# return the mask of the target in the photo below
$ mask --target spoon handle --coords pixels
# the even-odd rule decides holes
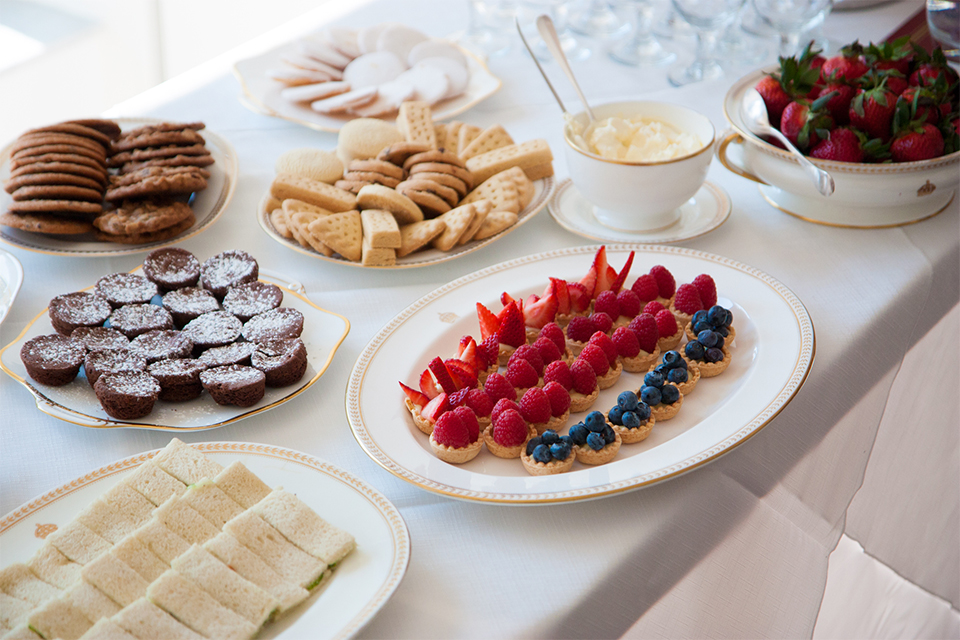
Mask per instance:
[[[791,152],[797,159],[800,165],[816,185],[819,192],[825,196],[829,196],[833,194],[835,190],[835,182],[831,175],[817,167],[807,159],[807,157],[798,150],[782,132],[772,127],[764,127],[763,133],[771,135],[781,141]]]
[[[555,28],[552,19],[547,15],[540,15],[536,20],[538,30],[546,46],[555,60],[558,64],[573,86],[584,107],[590,121],[594,121],[595,117],[569,65],[569,63],[563,51]]]
[[[549,79],[525,37],[520,26],[519,18],[515,18],[515,25],[520,38],[535,64],[537,68],[561,109],[564,114],[568,113],[561,99]]]

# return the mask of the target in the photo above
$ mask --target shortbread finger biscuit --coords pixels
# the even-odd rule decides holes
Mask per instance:
[[[519,215],[520,209],[520,197],[516,186],[511,178],[501,173],[493,176],[485,181],[464,198],[463,203],[468,203],[483,199],[491,200],[495,209],[509,211]]]
[[[405,178],[406,174],[403,168],[385,160],[371,159],[358,160],[350,161],[347,167],[347,171],[354,172],[374,172],[400,180]]]
[[[89,221],[76,219],[65,218],[55,215],[40,213],[18,213],[6,212],[0,215],[0,225],[31,232],[46,234],[78,235],[94,231],[94,227]]]
[[[456,192],[459,198],[465,197],[468,192],[466,184],[463,180],[451,174],[435,172],[420,172],[415,174],[416,178],[430,181],[452,189]]]
[[[473,203],[475,207],[475,214],[474,218],[458,240],[458,244],[462,245],[472,240],[485,221],[488,216],[494,209],[493,203],[488,200],[479,200]]]
[[[436,123],[434,126],[437,148],[443,150],[447,150],[448,145],[447,142],[447,124]]]
[[[443,233],[433,240],[431,244],[436,248],[443,251],[449,251],[456,246],[459,240],[474,218],[477,210],[475,204],[469,204],[464,206],[453,209],[445,213],[438,218],[445,223],[446,227]]]
[[[24,166],[11,172],[10,177],[16,178],[24,175],[42,173],[64,173],[82,176],[93,180],[102,185],[107,185],[107,171],[73,163],[55,162],[46,162],[44,163],[36,163]]]
[[[445,173],[452,175],[462,180],[466,185],[468,190],[472,190],[475,184],[475,179],[472,173],[468,170],[451,164],[432,162],[423,162],[411,166],[408,173],[411,179],[417,174],[426,172]]]
[[[464,161],[460,159],[457,155],[450,152],[433,149],[410,156],[403,163],[403,168],[409,171],[411,167],[417,164],[429,162],[447,164],[466,169]]]
[[[376,247],[371,246],[368,236],[364,235],[361,246],[362,252],[361,262],[364,266],[379,267],[389,267],[396,265],[396,251],[394,248]]]
[[[37,200],[24,200],[11,202],[8,206],[8,211],[16,213],[61,213],[77,216],[102,213],[102,202],[91,202],[71,200]]]
[[[515,166],[525,169],[551,162],[553,157],[547,142],[542,139],[533,139],[520,144],[505,147],[475,156],[466,161],[467,167],[477,180],[481,182],[498,173]]]
[[[334,212],[348,211],[356,208],[356,196],[350,192],[322,182],[288,174],[278,174],[271,185],[271,194],[282,201],[291,198],[304,201]]]
[[[33,174],[24,174],[10,180],[6,183],[4,188],[8,193],[12,193],[22,187],[40,185],[69,185],[98,190],[102,195],[103,189],[103,185],[95,180],[77,175],[62,173],[35,173]]]
[[[459,131],[464,125],[464,123],[460,121],[452,121],[446,125],[445,147],[444,150],[456,154],[459,152]]]
[[[397,222],[401,226],[422,221],[424,217],[423,212],[415,202],[392,189],[379,185],[370,185],[362,188],[357,195],[356,203],[361,210],[370,209],[386,210],[393,214]]]
[[[344,169],[343,164],[334,152],[324,150],[308,148],[291,149],[283,154],[275,162],[275,173],[280,174],[289,174],[331,184],[342,177]]]
[[[523,170],[518,167],[514,167],[499,174],[512,180],[517,189],[520,200],[520,211],[524,210],[531,202],[535,193],[535,188],[532,181],[526,175]]]
[[[437,145],[431,109],[427,102],[415,101],[407,101],[400,105],[397,121],[397,126],[407,141],[424,143],[435,149]]]
[[[286,214],[282,208],[276,208],[269,214],[270,222],[279,234],[285,238],[289,239],[293,238],[293,234],[290,231]]]
[[[492,211],[478,230],[473,237],[473,240],[482,240],[497,234],[517,223],[518,219],[517,215],[511,212],[503,211]]]
[[[291,102],[311,102],[331,97],[345,93],[351,88],[349,83],[341,81],[327,81],[313,84],[287,87],[280,92],[281,97]]]
[[[115,235],[141,235],[162,230],[178,224],[193,215],[189,205],[181,202],[160,203],[152,202],[125,202],[119,207],[104,212],[94,219],[93,225],[105,233]]]
[[[358,194],[363,187],[378,184],[371,181],[341,179],[335,182],[336,187],[350,192],[356,194]]]
[[[76,164],[87,166],[97,170],[101,170],[105,171],[105,166],[97,159],[82,155],[69,153],[67,154],[47,154],[15,158],[12,158],[10,162],[10,168],[14,171],[20,168],[34,164],[60,162]]]
[[[61,133],[40,133],[24,135],[17,139],[10,149],[10,154],[16,154],[22,150],[43,145],[58,144],[64,144],[85,147],[92,150],[104,150],[103,146],[96,142],[87,138],[71,134]]]
[[[63,124],[78,124],[99,131],[112,140],[118,138],[121,133],[121,128],[116,122],[106,119],[95,119],[80,119],[67,121]]]
[[[309,229],[318,236],[323,243],[348,260],[358,263],[362,257],[362,225],[359,211],[348,211],[320,218],[310,223]]]
[[[172,131],[159,131],[141,134],[131,137],[123,136],[113,143],[113,150],[122,151],[141,148],[175,145],[187,146],[206,143],[204,138],[193,129],[187,128],[182,130]]]
[[[51,133],[63,133],[75,135],[90,139],[100,144],[105,148],[110,148],[111,142],[111,138],[98,130],[79,124],[64,122],[27,131],[24,135]]]
[[[472,141],[478,137],[483,130],[479,127],[474,125],[464,124],[458,129],[458,153],[468,148]]]
[[[389,176],[374,172],[360,171],[349,171],[344,174],[343,179],[347,181],[358,181],[379,184],[392,188],[396,188],[401,182],[399,179]]]
[[[139,148],[113,154],[107,161],[108,166],[114,168],[129,162],[139,162],[159,158],[163,158],[184,155],[209,155],[209,151],[204,144],[196,144],[192,145],[171,145],[156,147]]]
[[[361,212],[361,220],[364,239],[372,248],[383,248],[396,249],[401,247],[401,239],[399,227],[393,215],[389,211],[369,209]]]
[[[403,141],[391,144],[385,147],[377,154],[376,158],[402,167],[407,158],[416,154],[431,150],[428,144],[419,142],[409,142]]]
[[[425,220],[406,225],[400,227],[401,239],[401,245],[397,252],[397,257],[401,258],[422,248],[427,245],[438,236],[443,233],[446,227],[446,223],[442,220],[438,218],[437,219]]]
[[[25,148],[11,155],[12,158],[23,159],[34,156],[57,153],[64,153],[82,155],[97,160],[101,166],[107,166],[107,156],[106,152],[103,148],[95,149],[69,144],[48,144]]]
[[[337,156],[346,165],[354,159],[365,159],[377,157],[380,152],[387,147],[403,141],[403,136],[395,126],[379,119],[357,118],[344,125],[340,130],[337,141]]]
[[[427,218],[432,218],[442,214],[450,210],[453,207],[445,200],[431,191],[403,187],[406,183],[401,183],[398,187],[398,192],[412,200],[417,205]]]
[[[119,235],[107,234],[97,230],[93,233],[97,239],[103,241],[107,241],[119,244],[141,245],[164,241],[177,236],[191,228],[196,222],[195,217],[191,210],[189,217],[174,225],[158,231],[139,234]]]
[[[328,257],[333,255],[333,251],[330,247],[323,243],[317,235],[310,231],[309,224],[325,215],[312,211],[296,211],[287,215],[287,221],[298,233],[301,238],[306,241],[309,246],[319,253]]]
[[[101,203],[103,199],[103,191],[99,188],[94,189],[69,185],[38,185],[36,186],[24,186],[13,192],[12,197],[14,201],[38,200],[75,200]]]
[[[523,168],[524,172],[531,181],[552,176],[554,173],[552,162],[546,162],[541,164]]]
[[[459,151],[458,156],[464,160],[471,158],[477,155],[515,144],[511,137],[501,125],[494,125],[482,131],[466,148]]]
[[[407,191],[412,190],[424,191],[432,193],[440,197],[452,207],[456,206],[460,198],[458,193],[454,189],[442,185],[436,182],[419,178],[420,174],[416,174],[415,176],[394,187],[397,191],[406,195]]]

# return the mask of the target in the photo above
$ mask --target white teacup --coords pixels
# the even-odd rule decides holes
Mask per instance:
[[[669,226],[680,217],[679,207],[695,195],[704,182],[712,157],[715,129],[707,117],[689,108],[667,103],[647,101],[623,101],[592,107],[597,120],[613,117],[628,118],[638,116],[659,120],[682,132],[694,133],[704,144],[697,151],[674,159],[647,162],[604,158],[577,145],[570,121],[565,123],[564,130],[566,161],[572,181],[583,196],[594,205],[594,214],[601,224],[622,231],[648,231]],[[589,123],[586,113],[582,112],[572,118],[584,130]]]

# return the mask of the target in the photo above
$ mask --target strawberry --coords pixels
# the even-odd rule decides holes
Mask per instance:
[[[866,135],[854,129],[841,127],[830,132],[829,138],[821,141],[812,149],[809,155],[819,159],[844,162],[863,162],[867,160],[881,160],[889,156],[888,149],[889,145],[885,145],[878,139],[867,140]]]
[[[493,423],[497,420],[501,413],[508,410],[513,410],[519,412],[520,408],[518,404],[514,401],[506,398],[500,398],[493,407],[490,414],[491,420]]]
[[[787,104],[791,103],[793,98],[783,87],[778,75],[771,74],[763,77],[754,87],[760,94],[763,99],[767,109],[768,118],[773,126],[778,128],[782,113]]]
[[[661,265],[656,265],[650,269],[649,274],[653,276],[656,280],[660,297],[667,299],[671,298],[674,294],[676,289],[676,283],[674,277],[666,268]]]
[[[699,294],[699,290],[693,284],[683,284],[678,289],[674,304],[675,308],[683,313],[691,315],[704,308]]]
[[[936,125],[939,122],[941,113],[939,106],[937,97],[931,88],[921,87],[908,87],[900,96],[897,101],[897,110],[901,109],[900,104],[903,103],[909,105],[911,120],[917,120],[923,118],[925,122]]]
[[[826,103],[825,107],[830,113],[837,125],[841,125],[846,124],[849,120],[849,105],[856,92],[855,87],[844,82],[835,82],[826,85],[820,89],[817,98],[824,95],[832,93],[834,94]]]
[[[517,359],[509,364],[504,375],[505,378],[513,387],[522,389],[536,386],[539,381],[539,376],[536,371],[530,363],[523,359]]]
[[[436,382],[445,393],[449,394],[454,392],[459,388],[454,381],[443,361],[440,357],[435,357],[428,365],[429,370]]]
[[[617,301],[620,308],[620,315],[625,317],[632,318],[639,314],[640,310],[640,299],[636,293],[629,289],[625,289],[620,291],[617,295]]]
[[[559,360],[547,365],[544,372],[544,377],[545,383],[555,382],[559,384],[567,390],[571,389],[573,385],[573,380],[569,366],[565,361]]]
[[[659,335],[664,337],[673,336],[680,330],[675,317],[669,310],[662,310],[655,317]]]
[[[805,152],[826,136],[835,126],[833,118],[826,108],[827,103],[838,94],[831,92],[822,95],[812,102],[804,100],[797,100],[787,106],[781,119],[781,132],[799,149]]]
[[[573,389],[577,392],[586,395],[591,394],[597,387],[597,376],[592,366],[584,360],[578,358],[570,367],[570,372],[573,379]]]
[[[518,347],[526,342],[526,336],[523,317],[515,301],[511,301],[500,314],[501,321],[497,333],[499,343],[514,347]]]
[[[568,292],[571,303],[571,311],[581,313],[588,308],[592,299],[590,293],[583,284],[567,282]]]
[[[930,86],[942,78],[948,87],[952,87],[958,82],[958,75],[948,64],[941,48],[937,47],[932,53],[928,53],[916,44],[912,44],[914,51],[914,59],[919,63],[915,69],[910,75],[908,81],[910,85],[919,86]]]
[[[523,344],[510,357],[508,364],[516,359],[524,359],[533,367],[537,374],[538,378],[543,374],[544,362],[538,350],[531,345]]]
[[[441,393],[433,399],[425,406],[420,411],[421,417],[429,421],[435,422],[439,417],[452,409],[447,394]]]
[[[568,338],[577,342],[587,342],[592,334],[598,330],[592,318],[593,317],[574,316],[570,321],[566,329],[566,334]]]
[[[607,266],[605,246],[601,246],[595,255],[590,268],[587,273],[578,283],[584,287],[587,294],[591,299],[595,298],[597,293],[596,288],[601,272],[605,275]]]
[[[556,297],[558,305],[557,313],[566,315],[570,313],[571,309],[571,303],[569,291],[567,284],[564,280],[551,277],[547,292],[545,292],[545,296],[551,294]]]
[[[612,329],[613,319],[608,314],[601,312],[595,313],[590,316],[590,320],[592,321],[596,331],[600,331],[606,333]]]
[[[804,96],[812,89],[820,74],[820,68],[824,59],[818,55],[819,51],[812,51],[809,45],[802,53],[800,57],[780,58],[780,66],[779,73],[766,76],[754,87],[764,100],[772,126],[779,128],[781,116],[785,107],[798,96]]]
[[[523,307],[523,313],[524,323],[526,326],[539,329],[555,319],[559,306],[556,296],[549,294],[533,302],[527,301]]]
[[[466,429],[468,434],[468,439],[470,443],[476,442],[479,437],[479,425],[477,415],[469,407],[461,406],[453,410],[452,414],[458,417]]]
[[[485,339],[478,346],[477,350],[478,354],[485,362],[487,367],[489,367],[498,361],[499,355],[499,341],[495,333]]]
[[[504,412],[494,424],[492,434],[494,440],[499,444],[506,447],[513,447],[522,445],[527,439],[529,429],[521,414],[513,409]]]
[[[553,342],[561,355],[565,353],[566,347],[566,339],[562,329],[555,323],[551,322],[544,326],[539,333],[539,338],[546,338]]]
[[[606,374],[610,368],[610,364],[604,351],[599,347],[589,343],[581,352],[578,358],[588,362],[598,377]]]
[[[496,316],[486,307],[477,301],[476,305],[481,335],[484,340],[490,336],[495,334],[499,326],[499,321]]]
[[[717,296],[716,285],[712,277],[707,274],[700,274],[694,279],[692,284],[696,287],[700,295],[701,301],[704,309],[708,309],[717,304]]]
[[[588,344],[597,346],[602,350],[607,358],[608,362],[611,367],[615,366],[619,354],[615,345],[612,340],[606,333],[596,332],[591,337]]]
[[[424,395],[430,399],[435,398],[440,392],[428,368],[422,372],[419,382],[419,389]]]
[[[656,301],[651,301],[645,305],[642,311],[644,313],[654,316],[660,311],[666,308],[660,303]]]
[[[641,302],[646,302],[654,300],[659,296],[659,289],[657,281],[653,275],[645,274],[638,277],[631,289],[638,297]]]
[[[895,70],[905,77],[909,72],[910,64],[914,54],[909,44],[910,36],[904,36],[893,41],[882,42],[878,45],[871,43],[864,49],[864,60],[873,68],[879,70]]]
[[[516,391],[513,386],[504,376],[498,373],[494,373],[489,375],[484,384],[484,390],[490,398],[495,402],[500,399],[504,398],[512,400],[516,400]]]
[[[570,407],[570,397],[568,391],[563,386],[556,382],[550,382],[544,385],[543,390],[549,401],[551,409],[551,416],[556,417],[563,415]]]
[[[465,404],[472,409],[477,416],[482,417],[489,416],[494,404],[489,395],[483,389],[472,389],[467,392]]]
[[[544,423],[548,421],[552,414],[550,401],[544,390],[538,387],[533,387],[528,389],[520,401],[520,412],[522,417],[529,423]]]
[[[620,314],[619,304],[617,300],[617,295],[610,291],[604,291],[597,296],[595,300],[594,307],[595,312],[604,312],[612,318],[618,318]]]
[[[447,370],[453,379],[456,386],[459,389],[476,387],[478,383],[477,372],[472,366],[461,360],[455,359],[449,359],[443,362]]]
[[[945,143],[941,131],[931,124],[922,124],[915,121],[909,127],[902,130],[892,142],[890,148],[891,154],[895,162],[914,162],[938,157],[943,154]]]
[[[486,369],[488,364],[482,356],[478,352],[478,348],[475,339],[471,336],[467,335],[462,337],[458,345],[457,358],[467,363],[472,367],[475,374]]]
[[[616,348],[618,355],[627,358],[633,358],[640,354],[640,345],[636,334],[627,327],[619,327],[613,332],[612,341]]]
[[[470,443],[468,429],[463,423],[460,417],[453,412],[447,412],[440,416],[435,425],[432,436],[438,444],[453,448],[462,448],[467,447]]]
[[[562,355],[555,344],[549,339],[545,337],[540,337],[532,345],[539,353],[542,363],[545,365],[561,359]]]
[[[855,80],[865,74],[870,68],[861,58],[863,47],[857,41],[841,49],[840,55],[828,58],[820,68],[820,78],[825,82],[844,79],[851,81]]]
[[[509,303],[517,301],[510,295],[506,292],[502,292],[500,297],[501,305],[505,308]]]
[[[891,125],[896,106],[897,97],[887,89],[885,83],[881,82],[880,86],[868,90],[860,89],[850,104],[849,113],[849,121],[852,126],[862,130],[869,138],[878,138],[883,141],[889,140],[892,134]]]
[[[451,406],[454,407],[461,406],[465,404],[467,397],[469,393],[472,389],[467,388],[463,388],[453,393],[448,395],[448,400]]]
[[[424,394],[406,385],[401,382],[400,385],[407,398],[409,399],[414,406],[423,407],[428,404],[430,399]]]
[[[631,268],[635,256],[635,252],[631,251],[624,265],[611,284],[609,290],[616,294],[620,292],[625,282]]]
[[[637,337],[640,349],[647,353],[651,353],[656,349],[659,338],[659,331],[655,316],[645,312],[639,315],[631,321],[628,327]]]

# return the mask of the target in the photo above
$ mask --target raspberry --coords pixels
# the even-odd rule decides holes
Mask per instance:
[[[675,335],[679,329],[679,328],[674,315],[668,310],[663,310],[658,312],[655,318],[659,335],[666,337]]]
[[[614,367],[619,354],[615,345],[609,336],[604,333],[597,332],[590,338],[589,343],[597,346],[601,348],[608,360],[610,366]]]
[[[703,308],[708,309],[717,304],[717,296],[716,285],[712,277],[706,274],[700,274],[693,280],[693,284],[699,292]]]
[[[570,366],[570,371],[573,378],[573,389],[581,394],[588,395],[592,393],[597,387],[597,376],[592,366],[584,360],[578,359]]]
[[[480,417],[485,417],[490,415],[494,402],[484,390],[480,389],[471,389],[466,397],[466,406],[473,410],[476,415]]]
[[[551,409],[551,413],[554,418],[562,415],[570,408],[570,397],[568,391],[560,384],[556,382],[550,382],[544,385],[543,390],[549,400]]]
[[[599,331],[606,333],[612,329],[613,319],[605,313],[601,312],[592,314],[589,318],[594,322],[595,331]]]
[[[513,361],[509,364],[504,376],[513,387],[522,389],[536,386],[539,381],[539,376],[531,364],[527,361],[521,358]]]
[[[515,402],[505,398],[501,398],[494,406],[490,415],[492,423],[496,421],[500,414],[509,409],[519,411],[520,409],[519,405]]]
[[[620,309],[620,315],[625,317],[632,318],[640,313],[641,301],[637,294],[630,290],[624,289],[617,295],[617,299]]]
[[[469,408],[465,406],[461,406],[456,408],[452,413],[459,417],[467,431],[470,443],[476,442],[479,437],[479,425],[476,414]]]
[[[652,267],[649,273],[653,276],[657,284],[660,297],[667,299],[671,298],[674,294],[676,290],[676,282],[672,274],[666,268],[661,265],[657,265]]]
[[[530,423],[545,423],[551,418],[551,405],[548,397],[544,391],[538,387],[531,387],[520,400],[520,413],[525,420]]]
[[[498,373],[494,373],[489,375],[484,385],[484,390],[494,403],[501,398],[505,398],[516,401],[516,392],[514,388],[506,379],[506,378]]]
[[[621,313],[616,294],[611,291],[604,291],[598,295],[595,301],[594,308],[595,313],[604,312],[612,318],[617,318]]]
[[[477,347],[477,352],[484,360],[487,367],[497,362],[499,357],[499,341],[496,335],[492,335],[481,342]]]
[[[692,284],[682,284],[677,290],[674,302],[674,307],[679,311],[691,315],[697,311],[703,309],[703,304],[698,291],[697,287]]]
[[[448,401],[451,407],[457,407],[463,405],[465,402],[468,394],[471,389],[469,388],[465,388],[457,391],[453,393],[448,395]]]
[[[659,287],[655,278],[652,275],[646,274],[638,277],[631,289],[638,297],[642,302],[646,302],[654,300],[659,296]]]
[[[652,353],[656,348],[659,337],[659,332],[657,323],[655,317],[647,313],[642,313],[629,323],[628,328],[636,334],[640,349],[648,353]]]
[[[531,345],[539,352],[542,362],[546,365],[555,361],[561,359],[562,355],[555,344],[549,339],[544,337],[540,337]]]
[[[441,415],[436,422],[434,429],[432,433],[433,437],[439,444],[454,448],[463,448],[470,444],[468,429],[463,423],[460,417],[454,412],[448,412]]]
[[[556,345],[560,353],[563,354],[566,349],[566,339],[562,329],[554,322],[550,322],[541,329],[539,337],[548,339]]]
[[[546,383],[552,382],[556,382],[569,391],[573,386],[573,378],[568,364],[565,361],[559,360],[552,363],[545,368],[544,379]]]
[[[538,378],[542,375],[544,366],[544,361],[540,355],[539,351],[531,345],[523,344],[510,356],[507,367],[515,359],[522,359],[527,361],[533,367],[537,374]]]
[[[665,308],[662,304],[656,301],[651,301],[644,306],[643,313],[646,313],[650,315],[655,316],[657,313]]]
[[[570,321],[567,327],[567,336],[572,340],[579,342],[584,342],[588,341],[590,337],[597,329],[592,319],[588,317],[574,316]]]
[[[595,345],[587,344],[581,352],[577,359],[588,362],[597,376],[603,376],[609,371],[610,367],[608,359],[602,349]]]
[[[494,424],[492,434],[495,441],[500,445],[510,447],[522,445],[526,441],[529,430],[527,424],[519,412],[511,409],[504,412]]]
[[[617,350],[619,356],[626,358],[632,358],[639,355],[640,345],[635,333],[626,327],[620,327],[613,333],[612,340]]]

